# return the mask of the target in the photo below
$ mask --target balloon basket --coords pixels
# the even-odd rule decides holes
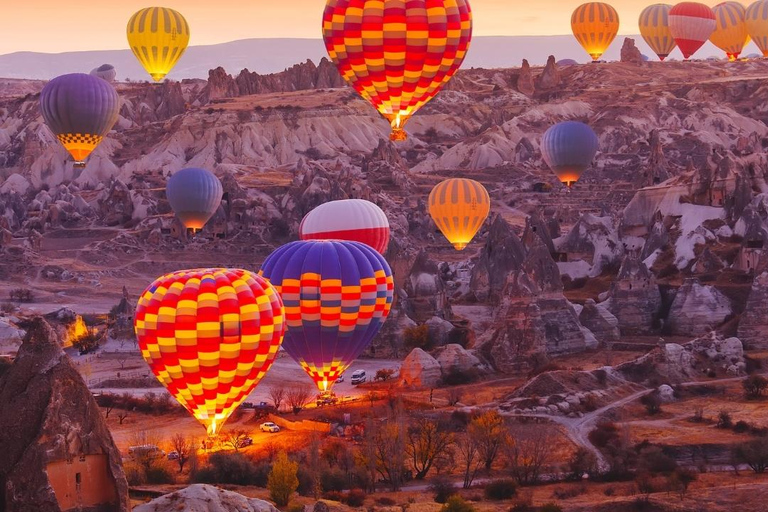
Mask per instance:
[[[86,166],[86,162],[82,161],[75,161],[73,165],[73,168],[78,169],[84,169]]]
[[[396,142],[401,142],[407,140],[407,133],[401,128],[393,128],[390,134],[390,140]]]

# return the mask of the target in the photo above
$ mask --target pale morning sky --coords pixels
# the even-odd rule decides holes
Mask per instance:
[[[125,37],[125,25],[133,12],[149,4],[145,0],[3,0],[0,9],[0,54],[23,51],[61,52],[65,51],[127,48]],[[250,38],[291,37],[320,38],[320,17],[326,0],[168,0],[158,4],[176,9],[184,14],[191,26],[193,46]],[[583,0],[472,0],[475,35],[549,35],[570,33],[570,14]],[[618,11],[622,22],[620,33],[627,34],[637,33],[637,19],[640,11],[655,0],[614,0],[610,2]],[[702,0],[711,7],[721,0]]]

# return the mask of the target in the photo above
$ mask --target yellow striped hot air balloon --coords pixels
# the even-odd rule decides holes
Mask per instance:
[[[711,42],[726,53],[729,60],[733,61],[737,59],[743,50],[749,39],[748,31],[746,21],[746,10],[741,4],[735,1],[727,1],[717,5],[712,9],[716,19],[716,26],[715,30],[710,37]]]
[[[158,7],[149,7],[140,10],[131,17],[127,27],[127,35],[129,44],[134,54],[146,70],[155,81],[160,81],[172,70],[185,51],[189,43],[190,31],[188,23],[180,13],[170,8]]]
[[[642,11],[639,20],[639,26],[640,32],[645,41],[662,62],[673,51],[676,45],[669,28],[669,12],[673,6],[666,4],[655,4],[647,7]]]
[[[762,53],[764,57],[768,57],[768,0],[758,0],[750,5],[746,10],[746,21],[748,34],[758,47]]]
[[[486,189],[479,182],[469,179],[456,178],[443,181],[434,187],[429,196],[429,212],[438,228],[453,246],[458,250],[463,250],[471,241],[490,213],[490,198]]]
[[[608,48],[617,35],[619,27],[619,16],[615,9],[606,3],[598,2],[590,2],[577,7],[572,15],[571,22],[573,34],[594,61],[598,60]]]

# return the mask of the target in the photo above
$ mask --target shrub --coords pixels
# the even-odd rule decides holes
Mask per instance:
[[[405,346],[410,349],[416,348],[420,348],[427,351],[433,349],[433,344],[429,334],[429,327],[425,324],[423,325],[406,328],[403,333]]]
[[[159,465],[149,468],[146,472],[146,483],[156,485],[163,484],[171,484],[175,483],[173,472],[169,468],[164,465]]]
[[[718,420],[716,426],[717,428],[726,429],[732,428],[733,423],[731,416],[729,412],[722,409],[718,414]]]
[[[655,391],[650,393],[643,396],[640,401],[645,406],[646,410],[649,415],[653,415],[658,414],[661,410],[662,400],[659,391]]]
[[[9,294],[10,300],[18,302],[34,302],[34,295],[32,291],[28,289],[20,288],[10,290]]]
[[[675,459],[665,454],[659,446],[648,446],[641,451],[638,465],[640,469],[650,473],[669,473],[673,471],[677,468],[677,463]]]
[[[353,507],[360,507],[364,504],[366,497],[365,492],[361,489],[351,489],[346,495],[343,500],[348,506]]]
[[[451,386],[462,385],[470,383],[474,381],[478,378],[478,374],[476,370],[472,369],[468,370],[463,370],[456,368],[451,368],[451,370],[442,378],[443,384]]]
[[[322,497],[327,500],[341,502],[344,500],[344,495],[342,492],[338,491],[329,491],[324,493],[323,493]]]
[[[613,422],[601,422],[589,433],[588,438],[592,444],[599,448],[604,448],[612,441],[618,437],[618,428]]]
[[[745,379],[742,383],[744,389],[745,397],[748,399],[756,399],[762,396],[768,386],[768,379],[759,375],[751,375]]]
[[[129,485],[134,486],[146,484],[146,478],[143,467],[139,465],[132,461],[128,461],[124,463],[123,468]]]
[[[475,512],[476,508],[466,501],[459,495],[454,495],[449,498],[440,510],[440,512]]]
[[[286,512],[304,512],[304,505],[303,505],[299,503],[291,503],[286,510]]]
[[[487,499],[494,500],[506,500],[511,498],[517,494],[517,483],[512,479],[500,479],[491,482],[486,485],[484,491],[484,495]]]
[[[378,505],[385,506],[385,507],[394,506],[397,502],[393,499],[387,496],[376,497],[375,501]]]
[[[562,508],[558,505],[554,503],[548,503],[539,508],[539,512],[563,512]]]
[[[95,351],[99,346],[99,338],[97,333],[92,330],[87,330],[87,332],[79,336],[72,341],[73,347],[77,349],[80,354],[85,354]]]
[[[209,457],[208,464],[199,470],[192,476],[192,480],[197,483],[220,484],[253,485],[264,486],[265,484],[263,477],[264,468],[257,465],[241,453],[215,452]]]
[[[395,371],[394,369],[378,369],[375,375],[375,380],[378,381],[386,381],[390,379],[394,375]]]
[[[458,490],[451,480],[444,477],[440,477],[433,480],[428,489],[434,494],[434,502],[443,504],[447,502],[449,497],[453,496]]]
[[[751,425],[745,421],[741,420],[740,419],[733,427],[734,432],[739,433],[745,433],[751,430]]]
[[[331,469],[322,472],[320,476],[320,482],[321,488],[324,492],[333,491],[340,491],[344,490],[347,484],[347,479],[345,474],[341,470],[335,469]]]

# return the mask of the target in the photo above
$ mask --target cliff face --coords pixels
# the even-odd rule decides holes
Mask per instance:
[[[56,335],[46,321],[39,317],[32,320],[14,363],[0,379],[0,443],[4,453],[0,460],[0,506],[6,510],[55,512],[77,508],[90,511],[130,511],[127,482],[121,466],[121,456],[113,441],[99,408],[78,372],[56,342]]]

